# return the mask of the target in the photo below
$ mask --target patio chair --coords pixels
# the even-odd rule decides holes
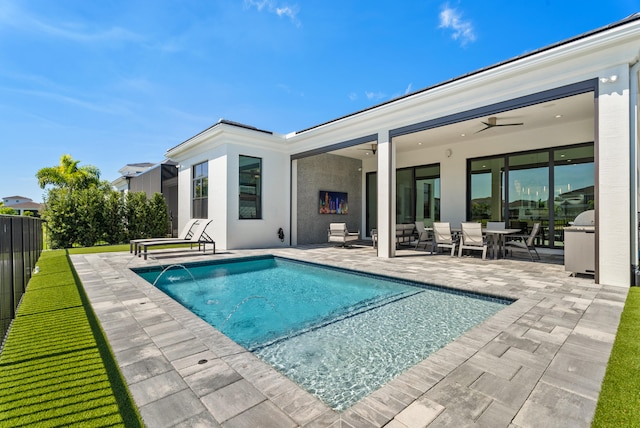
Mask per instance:
[[[461,257],[463,249],[482,251],[482,260],[486,259],[487,245],[482,233],[482,227],[480,223],[470,222],[466,223],[461,223],[461,243],[460,241],[458,256]]]
[[[147,241],[175,241],[176,239],[180,239],[187,240],[191,238],[193,231],[195,227],[202,219],[190,219],[183,228],[177,238],[172,237],[170,238],[142,238],[134,239],[130,240],[130,253],[137,254],[138,250],[138,244]]]
[[[532,261],[534,261],[532,250],[536,255],[539,261],[541,259],[535,247],[535,239],[540,229],[540,223],[534,223],[531,232],[527,235],[510,235],[507,237],[508,239],[505,243],[505,248],[508,247],[519,248],[527,250]]]
[[[451,248],[451,256],[454,256],[457,243],[457,240],[454,239],[451,232],[450,223],[446,222],[433,222],[433,228],[434,234],[433,249],[432,254],[439,248]]]
[[[347,228],[346,223],[330,223],[328,231],[328,243],[340,243],[342,247],[350,246],[353,241],[357,241],[359,238],[360,232],[349,232]]]
[[[213,220],[205,220],[198,223],[192,233],[192,236],[188,239],[180,239],[166,240],[166,239],[151,241],[146,241],[136,244],[138,247],[138,258],[144,253],[144,259],[147,260],[147,253],[149,248],[157,246],[168,246],[184,244],[198,244],[198,250],[203,249],[203,252],[206,252],[206,244],[213,244],[213,254],[215,254],[216,248],[215,242],[212,238],[206,231],[207,227],[211,224]]]
[[[423,221],[416,221],[415,224],[418,235],[418,239],[415,242],[415,249],[417,249],[420,244],[424,242],[425,249],[426,251],[427,244],[433,241],[429,233],[425,228]]]

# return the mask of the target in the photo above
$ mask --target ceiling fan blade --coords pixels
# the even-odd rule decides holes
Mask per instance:
[[[485,128],[484,128],[474,133],[478,133],[494,127],[509,126],[515,126],[524,125],[524,123],[515,123],[501,124],[497,124],[497,118],[493,117],[490,117],[488,121],[481,121],[481,123],[485,125]]]
[[[486,130],[491,128],[496,125],[491,125],[485,122],[481,122],[486,125],[486,127],[480,130],[475,132],[476,133],[478,133]]]

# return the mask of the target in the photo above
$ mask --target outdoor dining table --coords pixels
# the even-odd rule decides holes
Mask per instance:
[[[505,236],[516,233],[520,232],[520,229],[511,228],[509,229],[489,229],[483,228],[482,230],[485,234],[494,236],[493,243],[493,258],[496,259],[498,258],[498,254],[503,252],[505,240]]]

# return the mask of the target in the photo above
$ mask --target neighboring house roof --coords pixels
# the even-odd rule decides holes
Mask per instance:
[[[144,171],[154,166],[156,163],[144,162],[139,163],[134,163],[126,164],[125,166],[118,170],[121,174],[125,176],[130,175],[132,176],[136,174]]]
[[[17,196],[9,196],[1,198],[4,200],[15,199],[17,199],[26,200],[31,201],[32,199],[22,196],[19,196],[15,195]]]
[[[128,164],[124,167],[118,171],[123,175],[112,181],[110,185],[117,187],[126,184],[126,179],[133,178],[143,174],[153,169],[162,165],[170,165],[177,166],[178,163],[169,159],[165,159],[161,162],[157,163],[136,163]]]

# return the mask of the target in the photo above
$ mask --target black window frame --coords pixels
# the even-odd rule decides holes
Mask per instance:
[[[200,218],[204,219],[208,218],[208,161],[207,161],[192,165],[191,200],[192,200],[191,207],[191,214],[192,218]]]
[[[239,185],[238,192],[239,196],[238,201],[238,218],[241,220],[262,220],[262,192],[263,170],[263,159],[258,157],[245,155],[239,155],[238,169]],[[257,161],[257,169],[255,166],[256,162],[248,166],[243,164],[243,159]]]

